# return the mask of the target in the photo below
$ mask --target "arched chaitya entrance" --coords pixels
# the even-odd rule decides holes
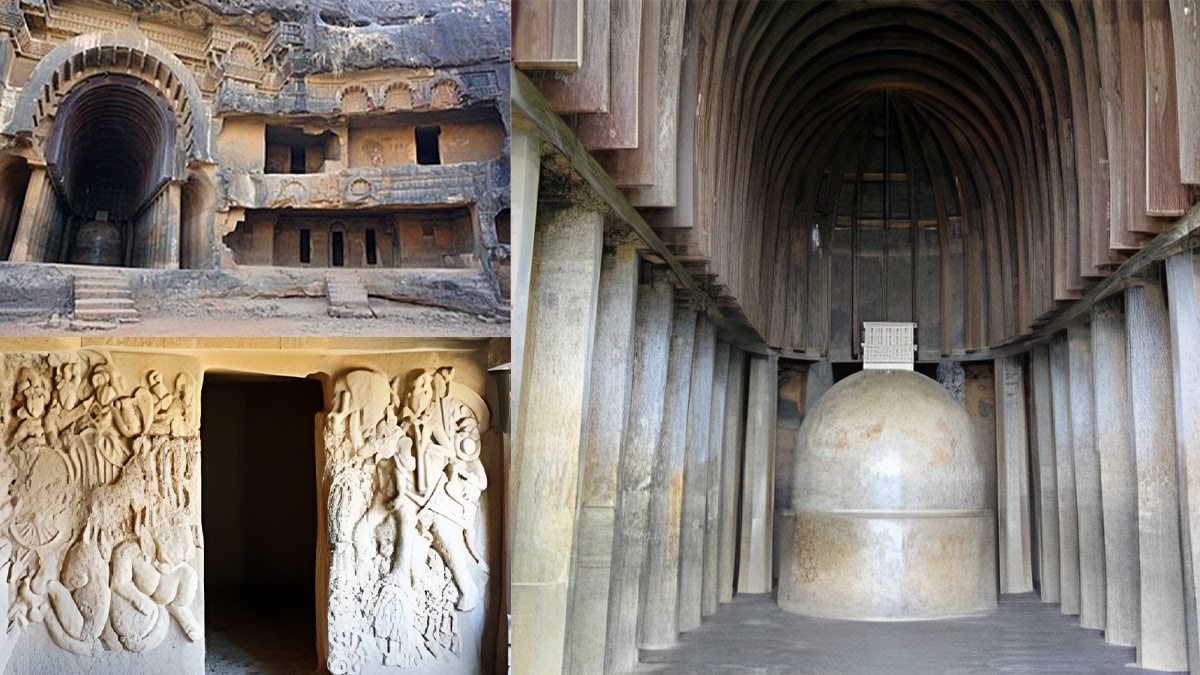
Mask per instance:
[[[202,96],[192,74],[177,58],[132,29],[104,35],[81,35],[58,46],[38,62],[21,92],[5,135],[30,139],[29,174],[19,217],[13,228],[7,259],[16,262],[59,262],[157,268],[191,267],[206,261],[203,233],[184,231],[183,224],[196,225],[197,217],[182,223],[183,185],[190,169],[211,161],[206,114],[201,113]],[[202,183],[195,184],[203,193],[190,195],[193,202],[206,200]]]
[[[123,75],[99,75],[81,82],[63,99],[47,148],[47,166],[59,203],[59,219],[51,228],[50,260],[83,264],[126,266],[150,266],[162,245],[178,247],[178,236],[163,232],[160,199],[172,200],[166,193],[171,180],[175,140],[175,119],[167,103],[151,85],[139,79]],[[178,222],[177,203],[174,221]]]

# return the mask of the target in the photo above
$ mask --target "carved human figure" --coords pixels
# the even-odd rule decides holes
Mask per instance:
[[[195,426],[192,419],[192,408],[194,396],[194,379],[186,372],[180,372],[175,381],[175,394],[170,400],[165,413],[169,426],[168,433],[173,436],[182,438],[191,436],[194,432]]]
[[[168,613],[176,619],[186,636],[195,642],[204,630],[189,608],[197,590],[198,578],[189,563],[196,550],[190,528],[179,514],[168,515],[160,512],[149,525],[145,510],[135,527],[139,540],[123,542],[114,549],[112,568],[113,603],[110,623],[122,646],[131,651],[140,652],[158,645],[165,636]]]
[[[467,612],[478,604],[479,591],[471,573],[470,563],[482,561],[469,547],[477,502],[487,484],[486,475],[479,461],[480,443],[478,423],[471,409],[449,396],[450,384],[453,378],[453,368],[441,368],[418,376],[402,417],[412,425],[417,437],[417,493],[423,496],[423,503],[418,514],[418,527],[432,536],[434,546],[442,553],[460,592],[457,608]]]
[[[82,470],[85,484],[108,483],[116,479],[131,455],[118,424],[126,424],[125,420],[117,422],[117,409],[121,407],[119,394],[113,383],[112,371],[107,364],[99,364],[93,367],[90,379],[93,391],[86,405],[91,425],[79,434],[79,439],[90,461],[84,462]]]
[[[74,409],[80,403],[80,390],[82,386],[82,375],[80,363],[76,360],[71,359],[57,367],[55,379],[55,397],[64,410]]]
[[[31,363],[23,358],[15,376],[3,383],[13,393],[7,408],[1,411],[10,452],[0,453],[0,470],[9,495],[0,502],[0,559],[6,562],[6,600],[10,638],[16,628],[40,622],[55,645],[74,654],[95,655],[106,649],[145,651],[163,643],[173,616],[189,639],[199,639],[203,628],[192,612],[199,579],[192,563],[199,546],[190,511],[189,482],[198,476],[194,464],[197,453],[194,380],[187,372],[179,374],[173,391],[160,371],[146,370],[144,384],[126,395],[113,364],[104,354],[45,354]],[[144,454],[134,464],[132,448]]]
[[[343,376],[339,393],[340,413],[346,417],[346,434],[354,448],[360,448],[367,442],[365,435],[369,435],[385,417],[385,411],[391,398],[391,392],[386,377],[381,373],[369,370],[353,370]]]
[[[16,400],[20,402],[16,414],[19,420],[10,442],[15,445],[27,439],[41,439],[46,435],[43,421],[50,398],[49,387],[43,376],[30,369],[22,369],[16,387]]]
[[[162,374],[156,370],[150,370],[147,374],[148,389],[155,402],[154,411],[154,418],[156,422],[163,418],[172,405],[174,400],[174,395],[163,382]]]
[[[456,458],[448,464],[428,502],[418,515],[419,523],[433,535],[434,546],[443,554],[460,594],[456,607],[464,612],[473,609],[479,601],[479,591],[471,572],[471,563],[475,562],[486,569],[481,557],[469,546],[474,534],[475,505],[487,484],[486,473],[476,457],[468,459]]]
[[[119,395],[113,382],[111,368],[105,364],[99,364],[93,367],[90,380],[93,390],[93,405],[100,408],[104,408],[110,405]]]
[[[382,146],[376,142],[368,142],[365,146],[369,159],[369,163],[373,166],[384,166],[384,154]]]
[[[398,377],[389,384],[382,374],[364,369],[344,374],[335,385],[330,413],[326,417],[327,476],[331,480],[329,498],[330,541],[333,555],[330,576],[330,626],[349,626],[356,621],[372,635],[386,665],[403,667],[445,652],[459,653],[456,611],[468,611],[478,606],[482,591],[475,580],[476,565],[487,571],[481,556],[472,549],[478,500],[488,481],[479,458],[481,421],[487,418],[486,404],[473,393],[453,382],[454,369],[447,367],[419,372],[404,396],[404,378]],[[330,669],[351,670],[362,643],[351,637],[359,632],[330,631]]]
[[[47,439],[52,446],[58,443],[59,434],[84,415],[85,411],[81,405],[82,373],[78,360],[71,359],[56,367],[54,378],[54,392],[45,420],[45,428]]]
[[[415,429],[417,453],[416,477],[418,494],[427,494],[432,485],[454,454],[453,444],[447,432],[447,423],[442,404],[448,393],[449,382],[453,375],[453,368],[441,368],[421,374],[415,381],[406,406],[402,413],[402,419]]]
[[[152,394],[145,387],[139,387],[130,396],[118,398],[113,404],[114,413],[113,420],[118,431],[126,438],[137,440],[147,432],[153,419],[155,408],[155,401]]]
[[[59,579],[51,579],[47,587],[47,593],[52,611],[45,614],[45,625],[53,641],[64,649],[87,656],[97,653],[99,639],[109,618],[111,591],[108,584],[109,572],[108,566],[89,530],[85,530],[82,538],[70,547],[64,557]]]

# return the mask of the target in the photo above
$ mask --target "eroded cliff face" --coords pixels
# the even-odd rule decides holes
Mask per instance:
[[[304,64],[311,73],[337,72],[372,69],[425,67],[440,68],[509,60],[511,53],[509,28],[511,9],[508,0],[393,0],[384,2],[324,0],[198,0],[194,2],[179,0],[111,0],[112,5],[141,12],[148,16],[190,13],[187,22],[234,22],[248,29],[268,29],[272,23],[283,21],[301,24],[304,40]]]

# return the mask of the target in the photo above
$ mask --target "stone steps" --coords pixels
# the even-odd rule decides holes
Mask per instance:
[[[340,318],[374,318],[374,313],[370,307],[366,291],[356,271],[328,271],[325,278],[328,302],[328,314],[333,317]]]
[[[139,319],[128,280],[120,270],[104,268],[74,271],[74,319],[81,322],[96,323],[137,323]]]

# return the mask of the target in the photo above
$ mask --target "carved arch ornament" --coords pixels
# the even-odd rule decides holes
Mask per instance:
[[[328,667],[334,674],[356,673],[368,664],[405,667],[461,654],[460,614],[475,609],[482,600],[482,579],[489,571],[478,545],[479,502],[488,480],[481,462],[481,433],[491,425],[486,404],[475,392],[453,380],[454,368],[445,367],[420,371],[408,381],[371,370],[354,370],[343,374],[334,382],[332,403],[323,430],[326,454],[324,482],[328,488],[328,529],[331,561],[328,612]]]
[[[59,104],[75,85],[94,75],[118,69],[123,73],[143,80],[157,88],[175,113],[179,137],[177,147],[184,151],[188,160],[211,161],[208,116],[199,86],[190,70],[172,53],[132,27],[120,31],[80,35],[65,41],[52,50],[38,62],[21,91],[12,120],[3,133],[12,135],[33,134],[47,117],[53,116]]]
[[[4,570],[5,641],[16,641],[28,626],[40,622],[58,648],[89,657],[107,651],[144,652],[162,645],[173,622],[191,642],[203,639],[203,626],[192,611],[200,577],[194,561],[203,543],[200,528],[199,421],[197,380],[190,372],[165,373],[151,368],[137,375],[121,373],[105,352],[85,350],[77,352],[23,353],[0,356],[0,481],[9,486],[7,498],[0,502],[0,570]]]

